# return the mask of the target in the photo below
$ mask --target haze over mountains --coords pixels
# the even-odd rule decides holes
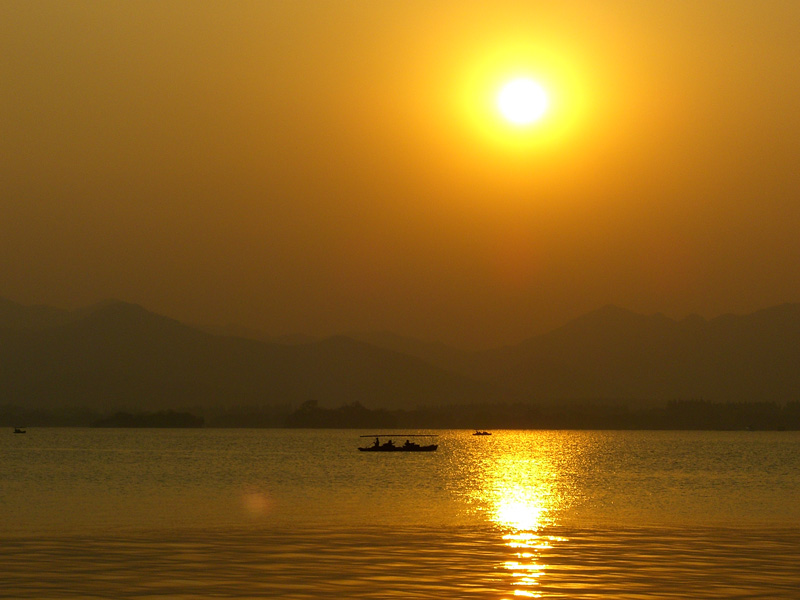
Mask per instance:
[[[495,402],[546,402],[566,400],[613,400],[641,406],[679,399],[745,402],[767,401],[783,403],[800,399],[800,304],[786,304],[742,316],[727,315],[708,320],[693,316],[678,322],[659,314],[644,316],[611,305],[591,312],[557,329],[515,345],[482,352],[468,352],[388,334],[362,334],[291,344],[209,333],[126,302],[110,301],[78,311],[22,305],[0,298],[0,404],[40,408],[84,407],[95,410],[150,410],[215,407],[298,405],[312,399],[327,407],[357,402],[372,408],[409,408]]]

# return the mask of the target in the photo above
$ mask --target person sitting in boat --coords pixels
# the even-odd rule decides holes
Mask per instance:
[[[379,439],[380,438],[376,437],[374,443],[374,447],[379,447],[380,443],[379,444]]]
[[[394,445],[393,440],[389,439],[383,446],[387,448],[394,448]]]
[[[403,447],[406,448],[415,448],[419,447],[418,444],[410,442],[411,441],[407,439],[405,442]]]

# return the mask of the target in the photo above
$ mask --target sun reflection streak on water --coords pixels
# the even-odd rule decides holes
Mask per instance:
[[[476,500],[485,510],[490,520],[504,532],[502,539],[510,554],[510,558],[499,566],[512,587],[514,597],[542,597],[541,582],[547,573],[548,567],[543,554],[558,544],[567,543],[567,538],[545,535],[544,528],[555,525],[561,501],[558,491],[560,475],[558,467],[540,450],[511,443],[504,451],[496,455],[495,461],[484,465],[483,485],[475,490]]]

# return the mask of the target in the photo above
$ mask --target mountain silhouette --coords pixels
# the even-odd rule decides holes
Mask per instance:
[[[0,403],[36,407],[73,406],[104,410],[127,408],[142,410],[189,407],[262,406],[297,403],[312,399],[326,405],[358,401],[365,405],[398,408],[477,400],[482,397],[484,385],[460,375],[446,372],[416,358],[345,338],[336,337],[305,345],[284,345],[206,333],[127,302],[112,301],[72,313],[52,327],[0,328],[0,386],[4,392]]]
[[[281,343],[211,333],[122,301],[109,301],[75,311],[25,306],[0,299],[0,404],[44,409],[77,407],[103,411],[288,406],[312,400],[329,407],[357,402],[372,408],[409,408],[517,401],[618,400],[636,406],[691,399],[719,402],[787,402],[800,400],[800,304],[784,304],[742,316],[726,315],[708,320],[695,315],[677,321],[660,314],[644,315],[613,306],[602,307],[549,332],[510,346],[479,352],[468,352],[385,333],[338,336],[305,343]]]
[[[694,314],[681,320],[673,320],[661,314],[644,315],[612,305],[605,306],[579,317],[552,331],[533,337],[518,344],[479,352],[465,352],[387,334],[363,336],[375,344],[397,348],[448,370],[482,380],[507,397],[536,401],[581,400],[618,400],[636,405],[659,404],[669,400],[701,399],[718,402],[800,401],[800,317],[800,305],[788,303],[741,316],[725,315],[709,320]]]
[[[496,383],[538,399],[595,398],[661,401],[675,399],[702,399],[710,401],[790,401],[800,399],[800,372],[796,367],[800,358],[800,304],[785,304],[743,316],[726,315],[707,321],[695,315],[677,322],[660,314],[645,316],[613,306],[604,307],[577,319],[560,328],[484,357],[486,364],[492,366],[488,378]]]
[[[54,326],[67,322],[69,318],[69,311],[46,306],[25,306],[4,298],[0,298],[0,329],[40,329]]]

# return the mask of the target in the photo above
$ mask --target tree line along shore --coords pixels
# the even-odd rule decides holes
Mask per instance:
[[[596,429],[691,430],[800,430],[800,401],[781,404],[773,402],[712,402],[700,400],[677,400],[655,407],[632,407],[623,402],[605,401],[582,401],[549,403],[477,404],[456,405],[443,407],[422,407],[411,410],[370,409],[357,401],[334,408],[324,407],[312,399],[298,406],[244,407],[221,409],[199,409],[150,411],[117,411],[105,413],[87,409],[31,409],[10,405],[0,406],[0,425],[7,427],[66,426],[86,427],[175,428],[215,427],[221,428],[404,428],[465,429]]]

